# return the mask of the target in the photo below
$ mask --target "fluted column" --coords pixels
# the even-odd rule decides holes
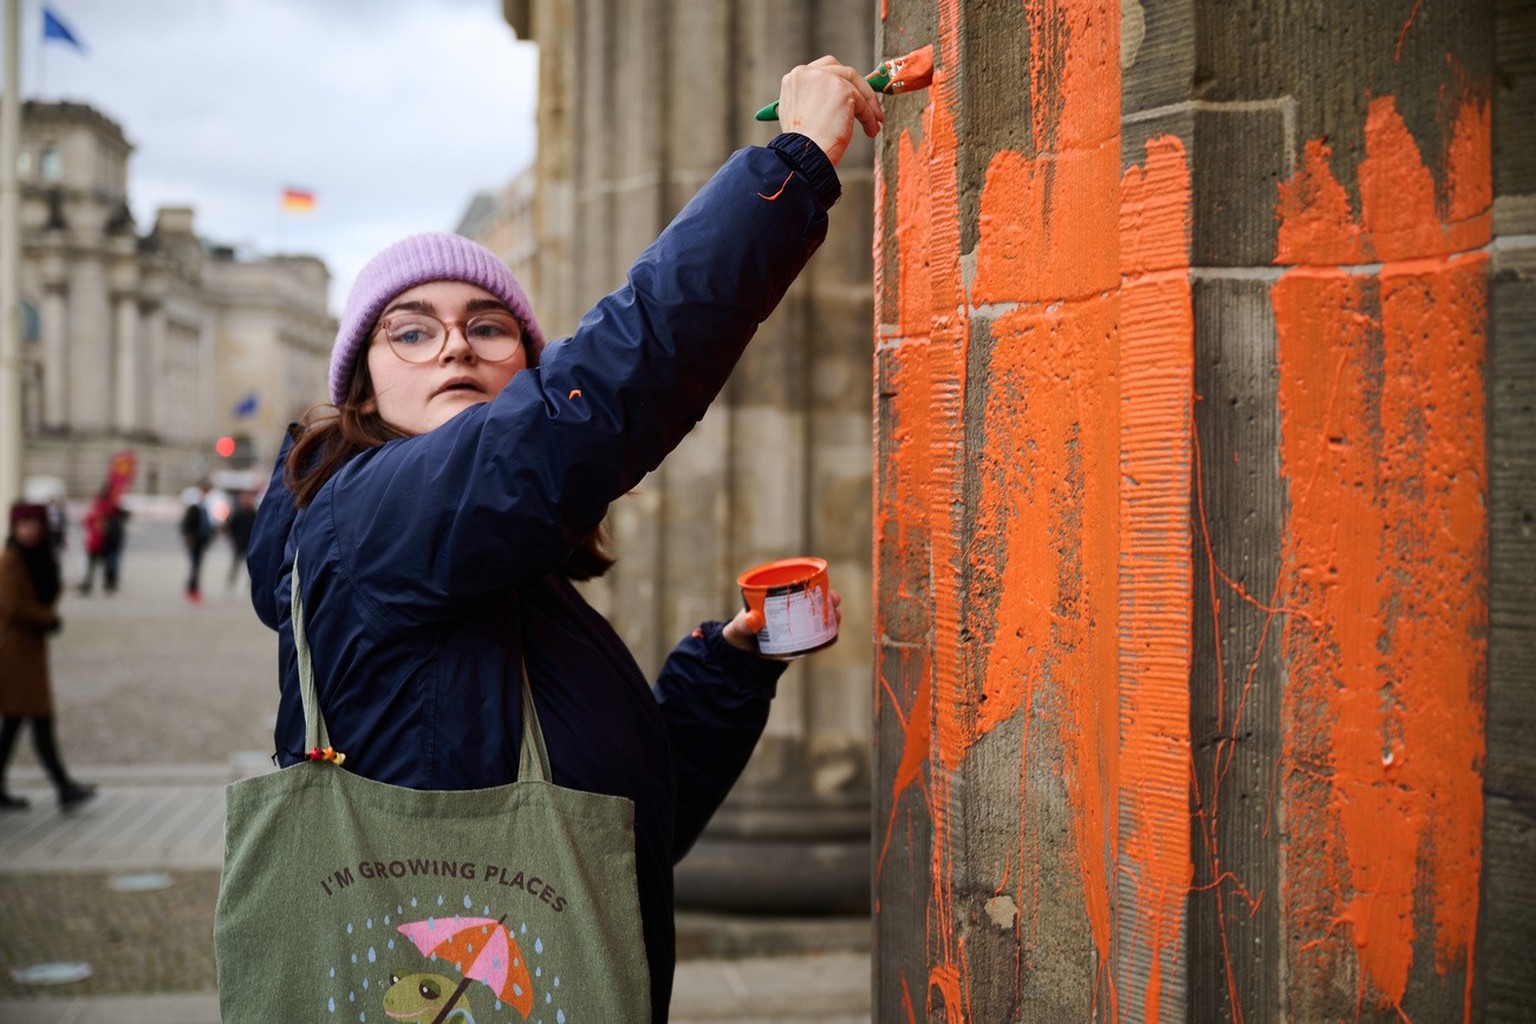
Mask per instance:
[[[170,369],[167,347],[165,311],[162,301],[153,298],[144,300],[142,311],[147,362],[153,371],[147,375],[146,408],[149,412],[144,427],[157,436],[165,437],[171,434],[165,418],[173,403],[158,401],[160,393],[172,396],[174,383],[168,374]]]
[[[834,648],[793,666],[782,681],[766,736],[745,776],[678,874],[679,901],[688,904],[788,912],[861,908],[868,904],[869,707],[869,495],[872,147],[860,141],[839,169],[844,188],[827,244],[753,342],[721,398],[662,468],[614,505],[609,519],[620,564],[587,595],[606,613],[649,673],[700,619],[727,617],[740,603],[733,579],[752,564],[796,554],[820,554],[831,561],[834,584],[844,596],[844,636]],[[769,142],[779,126],[753,122],[752,112],[776,95],[784,72],[829,51],[859,65],[872,62],[873,5],[725,0],[537,0],[512,14],[513,25],[528,8],[546,86],[540,100],[540,148],[561,158],[539,161],[540,281],[570,281],[551,314],[565,331],[595,301],[621,282],[627,266],[736,147]]]
[[[67,346],[67,288],[61,271],[57,277],[45,277],[42,307],[43,377],[43,424],[47,430],[58,430],[68,426],[69,379]]]
[[[118,432],[126,434],[141,429],[143,412],[141,384],[145,375],[144,371],[137,298],[139,275],[132,238],[116,237],[109,243],[116,257],[110,271],[113,359],[113,424]]]
[[[139,386],[142,370],[139,351],[137,301],[133,295],[116,291],[112,297],[114,328],[114,427],[124,434],[138,429],[140,415]]]

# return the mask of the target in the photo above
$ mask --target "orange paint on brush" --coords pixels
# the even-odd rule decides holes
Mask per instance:
[[[903,56],[885,62],[884,67],[889,72],[889,82],[882,87],[878,87],[878,91],[889,94],[896,94],[923,89],[931,85],[933,73],[933,48],[930,43]]]
[[[1478,204],[1491,196],[1491,142],[1486,104],[1468,99],[1457,116],[1439,189],[1389,97],[1369,105],[1359,221],[1338,207],[1326,146],[1309,144],[1303,170],[1282,188],[1279,262],[1296,265],[1272,289],[1280,354],[1281,462],[1291,493],[1284,568],[1292,613],[1281,641],[1292,679],[1286,701],[1289,900],[1303,939],[1293,952],[1301,974],[1330,971],[1352,952],[1362,967],[1362,999],[1405,1013],[1419,924],[1433,922],[1436,972],[1471,971],[1477,913],[1482,821],[1483,696],[1487,618],[1484,367],[1487,287],[1485,254],[1490,220]],[[1337,266],[1341,254],[1375,253],[1383,267],[1370,277]]]
[[[1163,136],[1147,142],[1145,166],[1128,169],[1123,179],[1120,212],[1121,265],[1125,279],[1120,308],[1121,453],[1120,536],[1120,618],[1121,866],[1136,882],[1131,926],[1119,928],[1132,948],[1120,950],[1120,962],[1148,962],[1148,975],[1141,996],[1140,1020],[1162,1021],[1164,970],[1170,982],[1183,953],[1184,907],[1193,877],[1191,834],[1190,638],[1193,626],[1192,534],[1189,513],[1192,480],[1192,417],[1194,329],[1189,259],[1191,177],[1184,147],[1178,138]]]

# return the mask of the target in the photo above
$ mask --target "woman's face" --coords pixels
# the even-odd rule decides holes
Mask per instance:
[[[393,297],[370,336],[367,359],[379,415],[389,424],[413,436],[431,431],[467,408],[491,400],[528,363],[520,326],[508,314],[505,305],[485,290],[465,282],[439,281],[418,286]],[[475,328],[476,342],[488,354],[504,341],[502,326],[510,324],[516,343],[510,356],[499,362],[488,362],[469,344],[465,325],[470,319],[484,315]],[[433,323],[419,314],[426,314],[447,325],[446,337],[437,349],[419,327]],[[424,361],[412,362],[396,353],[398,349]],[[392,333],[383,329],[386,324],[396,325]]]
[[[12,534],[18,542],[24,546],[31,547],[39,546],[45,535],[45,527],[43,523],[34,518],[24,518],[16,521],[12,526]]]

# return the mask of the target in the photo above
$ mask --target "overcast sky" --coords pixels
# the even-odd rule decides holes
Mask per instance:
[[[501,0],[48,0],[85,47],[84,54],[57,40],[42,43],[42,1],[23,0],[21,82],[24,97],[85,102],[117,122],[134,148],[128,170],[130,206],[142,234],[150,229],[159,206],[191,205],[200,236],[260,253],[297,252],[320,256],[331,269],[333,312],[362,263],[381,247],[414,230],[452,230],[476,191],[498,188],[534,160],[537,48],[516,38],[501,15]],[[315,211],[303,216],[281,213],[280,195],[286,185],[314,191]]]

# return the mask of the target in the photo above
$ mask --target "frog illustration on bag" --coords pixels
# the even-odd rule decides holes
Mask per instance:
[[[455,993],[456,983],[447,977],[429,973],[417,973],[402,975],[390,973],[390,986],[383,996],[383,1010],[389,1018],[414,1024],[430,1024],[438,1020],[446,999]],[[463,1024],[476,1024],[467,1005],[459,1005],[450,1010],[445,1020],[459,1017]]]

